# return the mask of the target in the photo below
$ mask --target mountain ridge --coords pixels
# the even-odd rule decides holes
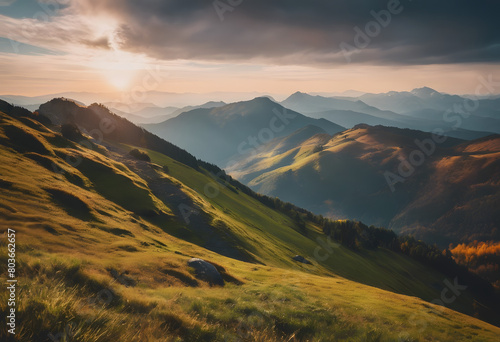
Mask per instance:
[[[215,164],[224,165],[237,155],[244,153],[251,153],[255,147],[277,136],[283,136],[309,124],[320,126],[332,134],[341,131],[345,128],[323,119],[313,119],[296,112],[287,109],[265,97],[261,97],[248,101],[242,101],[211,109],[197,109],[183,113],[178,116],[157,125],[141,125],[159,136],[167,138],[200,158],[202,157]]]
[[[479,194],[457,195],[457,191],[474,180],[469,175],[466,182],[446,185],[451,188],[457,187],[454,195],[439,192],[445,179],[435,178],[438,174],[447,175],[441,168],[458,176],[463,168],[457,167],[456,172],[451,172],[450,166],[470,163],[468,170],[483,170],[480,179],[475,181],[478,186],[484,182],[485,189],[495,186],[496,165],[500,164],[498,156],[500,136],[494,135],[469,142],[451,138],[440,144],[432,143],[432,134],[413,130],[358,124],[351,129],[317,143],[309,143],[305,139],[299,146],[290,146],[288,150],[275,151],[280,139],[261,147],[254,156],[238,161],[228,172],[258,192],[282,198],[312,211],[338,218],[355,218],[368,223],[390,227],[396,231],[415,234],[420,238],[446,246],[451,242],[455,243],[469,241],[482,235],[482,240],[499,239],[478,219],[476,227],[469,229],[456,221],[461,214],[452,208],[436,210],[439,206],[435,203],[433,220],[423,212],[416,213],[418,202],[416,198],[424,198],[433,192],[438,196],[455,196],[453,203],[457,200],[476,203],[473,208],[480,208],[476,201],[484,195]],[[412,171],[408,177],[398,178],[398,169],[413,151],[420,151],[425,160],[422,165],[410,166]],[[482,213],[491,212],[484,221],[499,222],[494,213],[494,197],[490,198]],[[432,222],[439,221],[439,213],[451,216],[446,219],[442,217],[439,225]],[[395,192],[391,192],[388,181],[392,179]],[[441,163],[447,160],[454,160],[448,167]],[[459,228],[453,233],[452,224],[457,224]],[[394,179],[385,176],[394,174]],[[430,152],[428,157],[422,151]],[[434,185],[423,186],[430,182]]]

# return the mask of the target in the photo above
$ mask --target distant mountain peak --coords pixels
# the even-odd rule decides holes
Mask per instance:
[[[256,97],[252,100],[250,101],[263,102],[275,102],[273,101],[267,96],[259,96],[257,97]]]
[[[287,100],[290,99],[300,99],[305,97],[309,97],[312,96],[308,94],[303,92],[297,91],[288,97]]]
[[[264,97],[270,99],[272,101],[277,103],[277,102],[272,96],[268,95],[263,95],[259,97]]]
[[[352,130],[361,129],[366,129],[371,127],[373,127],[367,124],[362,123],[355,125],[352,129]]]
[[[416,88],[411,91],[412,94],[419,97],[423,98],[433,96],[433,95],[440,94],[439,92],[431,88],[427,87],[423,87],[419,88]]]
[[[268,97],[266,96],[260,96],[259,97],[255,97],[255,98],[250,100],[238,102],[226,105],[227,106],[238,105],[242,106],[246,106],[250,104],[256,106],[263,106],[266,108],[271,107],[275,108],[273,106],[280,105]]]
[[[228,104],[223,101],[209,101],[207,102],[200,106],[222,106]]]
[[[63,97],[57,97],[59,98],[54,98],[46,103],[55,104],[73,104],[79,107],[85,107],[85,103],[84,105],[83,103],[69,98]]]

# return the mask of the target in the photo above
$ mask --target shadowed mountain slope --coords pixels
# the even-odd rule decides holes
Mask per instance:
[[[491,104],[483,106],[483,99],[474,103],[460,96],[443,94],[429,88],[423,88],[408,92],[391,92],[383,94],[366,94],[357,98],[312,96],[308,94],[298,92],[293,94],[281,103],[286,107],[316,118],[324,118],[349,128],[357,124],[382,125],[403,128],[407,128],[431,132],[437,129],[443,130],[445,135],[461,139],[477,139],[495,133],[500,133],[500,121],[489,115],[494,113]],[[474,110],[466,109],[473,106]]]
[[[352,129],[333,136],[312,132],[295,146],[285,144],[286,138],[276,140],[262,147],[252,156],[242,159],[228,171],[256,191],[281,198],[317,213],[337,218],[353,218],[372,224],[390,227],[398,232],[409,233],[444,246],[453,243],[471,241],[475,239],[490,240],[500,240],[498,229],[500,218],[496,209],[500,203],[499,190],[500,161],[499,136],[495,135],[466,143],[461,140],[450,138],[436,137],[424,132],[377,126],[358,125]],[[445,139],[444,143],[435,143],[440,139]],[[288,148],[277,148],[284,145]]]

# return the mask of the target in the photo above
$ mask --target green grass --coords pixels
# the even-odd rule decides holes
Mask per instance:
[[[82,157],[78,168],[93,184],[97,191],[109,200],[118,204],[126,209],[139,214],[153,215],[161,210],[165,210],[165,204],[160,204],[154,200],[153,196],[144,184],[142,184],[129,177],[126,173],[111,165],[86,157]]]
[[[324,247],[320,248],[320,256],[327,256],[326,260],[311,267],[298,265],[290,258],[297,253],[315,260],[315,252],[318,247],[318,238],[328,247],[327,239],[318,228],[308,223],[308,239],[299,233],[295,224],[290,218],[267,207],[256,200],[240,192],[236,193],[227,188],[220,186],[218,195],[212,198],[205,193],[205,184],[216,184],[215,180],[206,173],[200,173],[162,154],[152,151],[147,151],[153,162],[162,165],[168,165],[169,175],[191,189],[193,196],[198,196],[197,201],[204,203],[209,202],[211,206],[206,205],[205,209],[218,219],[223,220],[240,239],[247,242],[250,246],[249,250],[257,256],[258,260],[268,265],[301,270],[305,272],[327,275],[335,274],[362,283],[396,292],[419,297],[429,301],[439,297],[442,289],[444,277],[408,257],[386,250],[355,252],[342,246],[332,247],[331,251]],[[457,309],[471,311],[471,297],[466,296],[454,304]]]
[[[280,268],[254,267],[249,264],[223,258],[217,261],[230,264],[230,273],[237,272],[245,277],[254,279],[240,286],[229,284],[224,287],[211,287],[201,282],[199,287],[169,286],[154,287],[146,286],[126,287],[107,274],[99,272],[108,260],[72,260],[68,258],[50,256],[46,253],[24,251],[21,259],[18,317],[22,327],[18,332],[18,340],[50,341],[48,334],[63,336],[72,341],[148,340],[155,341],[299,341],[395,341],[399,339],[410,341],[495,341],[500,329],[459,313],[427,304],[416,298],[403,296],[344,280],[309,275],[309,286],[297,280],[302,277],[298,271],[287,272]],[[128,262],[127,268],[140,267],[144,255]],[[140,284],[149,274],[131,272],[131,276],[138,278]],[[2,292],[0,314],[5,314],[5,292]]]

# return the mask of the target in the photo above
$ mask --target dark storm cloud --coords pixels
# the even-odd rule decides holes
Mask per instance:
[[[487,62],[500,62],[500,21],[498,17],[500,2],[492,0],[479,1],[459,0],[426,1],[420,0],[400,0],[400,5],[396,7],[398,0],[380,1],[342,0],[338,1],[316,0],[242,0],[222,0],[217,3],[229,4],[232,9],[224,12],[222,22],[212,0],[86,0],[88,11],[113,13],[121,22],[118,36],[124,49],[141,52],[164,59],[189,59],[243,61],[252,59],[276,63],[325,65],[347,61],[341,49],[348,50],[355,47],[364,47],[350,56],[352,62],[376,64],[413,64]],[[368,25],[373,37],[359,37],[366,33],[366,24],[376,21],[371,13],[387,9],[388,5],[396,8],[387,27]],[[356,26],[363,34],[356,33]]]

